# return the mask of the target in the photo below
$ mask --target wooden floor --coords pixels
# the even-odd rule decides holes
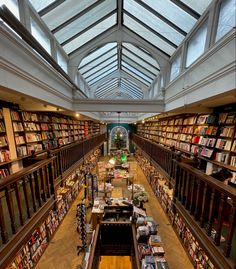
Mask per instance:
[[[60,226],[57,231],[35,269],[77,269],[83,258],[83,254],[77,255],[77,246],[79,243],[79,237],[76,231],[76,221],[75,217],[76,213],[76,207],[77,203],[81,202],[82,192],[73,204],[67,215]],[[138,165],[137,172],[137,182],[143,185],[150,195],[149,202],[144,205],[147,210],[147,214],[153,217],[155,221],[159,224],[159,230],[166,253],[166,258],[170,269],[192,269],[194,268],[181,244],[167,218],[146,179],[140,167]],[[130,269],[129,257],[102,257],[99,269]],[[118,267],[124,265],[125,263],[127,267]]]
[[[99,269],[132,269],[132,266],[131,261],[129,256],[101,256],[101,260],[99,265]]]

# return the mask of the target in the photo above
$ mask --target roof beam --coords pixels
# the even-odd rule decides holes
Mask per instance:
[[[53,29],[52,28],[52,33],[54,33],[54,34],[68,25],[85,14],[90,11],[94,8],[99,5],[106,0],[101,0],[99,1],[98,1],[88,7],[75,15],[60,25]]]
[[[78,100],[78,99],[74,101],[73,105],[73,109],[76,111],[102,112],[115,112],[119,111],[124,112],[130,112],[155,113],[159,113],[164,111],[164,102],[160,100],[152,101],[154,100],[138,100],[132,99],[132,101],[126,100],[109,100],[109,102],[104,103],[104,100],[92,99],[82,99]]]
[[[143,97],[143,92],[140,90],[135,89],[131,87],[127,84],[126,85],[123,81],[121,84],[121,86],[126,88],[127,89],[131,91],[139,96]]]
[[[57,7],[61,4],[67,0],[57,0],[56,2],[56,0],[49,5],[44,8],[40,11],[38,13],[41,17],[45,15]]]
[[[133,0],[136,2],[147,10],[154,15],[160,19],[171,27],[177,31],[181,34],[185,36],[188,34],[182,29],[169,20],[153,9],[148,5],[142,1],[138,0]]]
[[[88,62],[82,66],[79,67],[79,70],[83,69],[84,67],[91,64],[96,60],[97,60],[113,50],[118,46],[115,46],[105,52],[99,55],[99,57],[97,57],[94,59],[93,59],[89,62]],[[114,55],[111,56],[111,57],[115,55],[116,53],[117,55],[117,50]],[[87,69],[86,73],[88,71]]]
[[[94,27],[101,22],[106,19],[113,15],[116,12],[112,11],[111,12],[107,14],[103,17],[101,18],[97,21],[93,23],[92,24],[81,31],[69,38],[65,41],[61,43],[61,46],[63,46],[69,43],[74,40],[74,39],[78,37],[89,30]]]
[[[149,77],[149,78],[153,79],[154,78],[150,77],[150,75],[154,77],[158,76],[156,75],[158,74],[154,74],[152,71],[148,70],[148,69],[137,62],[129,57],[130,56],[123,55],[123,61],[125,62],[130,61],[134,64],[131,65],[136,69],[137,69],[142,73]],[[143,69],[142,70],[142,71],[139,70]],[[136,65],[137,67],[134,66]]]
[[[75,58],[76,56],[76,59],[81,58],[79,59],[81,60],[77,61],[77,65],[79,65],[80,61],[85,57],[87,53],[102,44],[103,45],[107,43],[106,40],[107,36],[108,37],[116,31],[117,31],[117,25],[113,25],[113,26],[109,28],[105,31],[86,43],[80,47],[77,48],[68,54],[68,56],[71,58]],[[116,42],[116,38],[115,37],[109,42]]]
[[[146,24],[145,24],[136,17],[127,11],[124,11],[127,15],[138,23],[140,24],[148,30],[157,36],[170,45],[174,48],[176,49],[178,46],[167,38],[162,35],[161,34],[157,32]]]
[[[183,10],[187,13],[193,17],[198,20],[199,19],[201,15],[191,8],[179,0],[169,0],[172,2]]]
[[[137,98],[138,96],[142,98],[143,96],[143,92],[141,92],[129,87],[128,85],[122,83],[121,86],[122,87],[123,87],[129,91],[137,95]]]
[[[92,74],[88,76],[84,76],[85,80],[87,80],[89,83],[89,80],[88,79],[92,76],[99,72],[103,69],[107,67],[112,64],[113,64],[117,62],[117,59],[113,60],[113,61],[109,63],[104,66],[101,66],[101,68],[97,70],[97,71]]]
[[[95,92],[98,93],[102,91],[104,91],[109,88],[115,85],[116,86],[118,86],[118,81],[115,81],[111,82],[112,83],[106,85],[105,87],[101,87],[96,89]]]

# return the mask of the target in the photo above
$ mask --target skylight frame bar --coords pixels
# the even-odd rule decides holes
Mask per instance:
[[[111,51],[116,48],[117,50],[117,43],[115,43],[114,47],[113,47],[109,49],[105,52],[100,55],[99,56],[99,57],[95,58],[94,58],[90,61],[83,65],[78,68],[79,70],[81,69],[87,65],[91,63],[96,59],[103,55],[110,52]],[[101,49],[105,46],[107,45],[104,45],[100,47],[95,49],[90,53],[86,56],[85,57],[85,58],[88,57],[92,54],[97,50]]]
[[[139,95],[135,92],[131,91],[128,87],[127,89],[124,85],[121,85],[121,90],[124,90],[122,91],[127,92],[135,96],[136,98],[141,99],[142,99],[143,96]]]
[[[139,86],[140,85],[137,85],[132,81],[128,79],[124,78],[122,78],[123,81],[130,85],[130,87],[140,89],[141,90]]]
[[[103,79],[107,76],[111,74],[116,71],[117,71],[117,66],[116,69],[112,68],[114,69],[110,72],[109,73],[105,72],[103,73],[108,73],[104,76],[99,76],[88,82],[86,82],[90,85],[88,86],[92,86],[99,82],[99,81]],[[100,77],[99,78],[99,79],[96,78]],[[92,82],[93,81],[95,82]]]
[[[138,96],[143,97],[143,92],[136,91],[136,90],[131,88],[123,83],[122,82],[121,86],[126,88],[126,89],[134,94],[136,94]]]
[[[134,60],[133,60],[127,56],[126,55],[122,55],[122,60],[126,61],[123,59],[125,58],[132,62],[136,65],[141,69],[142,69],[144,70],[139,72],[143,73],[147,76],[151,78],[149,75],[146,75],[149,74],[154,77],[152,79],[152,80],[156,77],[156,73],[155,75],[154,73],[150,71],[146,68],[142,66]],[[143,72],[145,71],[148,73],[147,74],[145,73]],[[137,69],[137,67],[133,66],[133,67]]]
[[[139,0],[132,0],[134,1],[140,5],[154,15],[160,19],[171,27],[177,31],[185,37],[187,34],[187,32],[186,32],[178,26],[165,17],[160,14],[160,13],[153,9],[147,4]]]
[[[101,0],[99,1],[98,1],[89,6],[69,19],[55,28],[51,30],[53,34],[54,34],[70,24],[84,15],[89,12],[94,8],[99,5],[106,0]]]
[[[106,94],[108,92],[112,90],[113,90],[118,87],[118,84],[112,86],[111,87],[106,89],[106,90],[98,92],[96,90],[95,94],[96,96],[101,97],[101,96]]]
[[[98,73],[104,69],[110,66],[110,65],[114,65],[114,66],[110,67],[112,68],[117,65],[117,60],[117,59],[113,61],[105,66],[102,67],[94,73],[86,77],[87,76],[83,76],[86,81],[90,81],[90,79],[88,78],[90,78]],[[114,64],[115,62],[116,63],[115,66]],[[101,75],[103,73],[102,71]],[[104,72],[106,72],[105,70]]]
[[[102,87],[110,83],[112,83],[116,81],[118,82],[119,79],[117,78],[114,78],[110,79],[106,81],[98,87]]]
[[[116,88],[114,88],[110,91],[106,91],[106,93],[104,93],[103,98],[107,98],[105,97],[108,96],[112,94],[116,94],[118,91],[114,89]]]
[[[122,65],[122,70],[126,73],[131,76],[138,81],[144,85],[149,88],[151,84],[146,82],[147,81],[143,81],[140,77],[137,76],[132,72],[128,69],[123,66]]]
[[[95,93],[99,93],[107,90],[110,89],[110,88],[116,86],[114,87],[118,87],[118,81],[113,82],[112,84],[105,86],[107,87],[101,88],[97,88],[95,92]]]
[[[170,1],[183,10],[197,20],[199,19],[201,15],[193,9],[184,3],[180,1],[182,0],[170,0]]]
[[[90,68],[90,69],[83,73],[80,74],[85,77],[88,76],[85,74],[92,72],[93,70],[97,70],[95,71],[94,72],[94,73],[98,71],[102,68],[106,67],[107,64],[105,63],[111,61],[110,63],[114,61],[115,61],[119,60],[117,58],[117,54],[112,55],[111,57],[109,57],[105,60],[104,60],[98,64],[93,67]],[[99,68],[98,69],[98,70],[95,69]],[[104,64],[106,65],[103,65]]]
[[[171,55],[164,51],[159,47],[158,47],[153,43],[152,43],[148,40],[143,37],[130,28],[124,24],[123,27],[130,31],[131,32],[135,35],[137,36],[145,42],[146,42],[150,45],[156,49],[164,55],[168,57],[169,58],[170,58],[172,54]]]
[[[128,63],[126,61],[122,60],[122,62],[129,66],[129,67],[125,67],[128,69],[137,76],[145,80],[146,81],[151,84],[153,80],[153,79],[147,76],[138,70],[136,69],[138,68],[136,68],[132,66]],[[149,79],[150,79],[150,82],[144,78],[142,78],[143,77],[139,75],[134,73],[134,71],[133,71],[129,68],[130,66],[132,68],[137,70],[138,71],[137,72],[141,73]],[[122,64],[121,62],[122,66],[125,66]]]
[[[56,0],[44,8],[39,11],[38,12],[38,13],[40,16],[41,17],[45,15],[51,11],[56,8],[64,2],[67,0]]]
[[[79,52],[77,51],[81,49],[85,46],[89,46],[87,45],[92,42],[96,39],[103,35],[107,32],[114,29],[114,31],[117,27],[117,21],[116,24],[113,25],[109,28],[103,32],[97,35],[93,38],[84,44],[80,46],[79,46],[72,51],[68,53],[68,55],[69,57],[73,55],[74,53]]]
[[[62,46],[62,47],[66,45],[75,39],[89,30],[95,27],[96,25],[112,16],[113,15],[117,13],[113,11],[115,10],[111,11],[113,12],[110,12],[101,18],[97,21],[92,24],[79,32],[70,38],[65,41],[59,44]],[[109,28],[105,30],[107,31],[109,29],[114,26],[114,25]],[[95,40],[93,39],[97,37],[97,36],[92,39],[90,40]],[[80,48],[84,45],[86,44],[83,44],[83,45],[78,48]]]
[[[156,35],[157,36],[165,42],[171,46],[175,49],[177,49],[178,45],[174,43],[167,38],[162,35],[161,34],[157,32],[146,24],[145,24],[136,17],[130,13],[126,10],[124,10],[124,13],[132,19],[136,21],[139,25],[140,24],[149,31]],[[130,29],[129,27],[128,29]]]
[[[112,81],[111,83],[101,87],[100,86],[96,89],[96,93],[97,92],[104,90],[105,90],[110,87],[117,84],[118,86],[118,81]]]
[[[135,88],[130,85],[127,83],[125,82],[127,81],[123,81],[120,83],[133,90],[134,90],[142,95],[143,95],[143,90],[142,92],[141,88]]]
[[[129,84],[133,87],[135,87],[139,89],[141,87],[138,85],[130,79],[126,78],[122,78],[122,80],[123,80],[128,84]]]
[[[126,44],[130,44],[127,42],[123,42],[125,43],[122,43],[122,49],[128,50],[129,52],[141,60],[142,60],[147,64],[151,66],[151,67],[155,69],[159,72],[160,72],[160,69],[152,64],[142,57],[138,55],[135,52],[131,51],[127,46],[126,48]],[[142,51],[142,52],[146,54],[151,58],[153,57],[139,47],[134,44],[131,44],[133,46],[137,49]],[[155,61],[154,57],[153,60]],[[157,65],[159,65],[158,62]]]

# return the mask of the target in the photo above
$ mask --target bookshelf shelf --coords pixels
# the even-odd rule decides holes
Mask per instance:
[[[212,168],[217,169],[225,168],[230,170],[234,173],[236,166],[236,112],[221,113],[217,112],[216,113],[206,114],[183,114],[171,117],[161,118],[155,121],[146,122],[145,124],[137,124],[137,134],[156,143],[169,147],[173,147],[184,154],[187,158],[191,158],[193,155],[203,160],[207,163],[209,162],[213,164]],[[236,174],[233,173],[233,178],[236,178]],[[209,169],[205,171],[209,174]]]

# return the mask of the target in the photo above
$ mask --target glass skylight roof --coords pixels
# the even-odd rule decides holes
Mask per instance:
[[[122,97],[125,99],[142,99],[143,97],[143,93],[139,86],[133,82],[128,79],[121,78],[121,79],[116,78],[107,81],[97,88],[95,92],[95,96],[98,98],[109,99],[113,98],[118,98]]]
[[[158,75],[161,68],[158,63],[145,44],[149,44],[156,48],[159,55],[165,59],[172,56],[187,34],[193,27],[199,18],[211,2],[211,0],[98,0],[30,0],[31,3],[52,32],[69,57],[73,58],[80,54],[81,49],[86,56],[82,59],[78,60],[78,69],[81,74],[89,86],[95,97],[100,98],[109,98],[142,99],[144,95],[144,91],[150,87],[153,81]],[[122,34],[122,29],[125,29],[126,33],[130,32],[136,41],[136,44],[129,43],[126,39],[123,43]],[[114,35],[110,40],[108,44],[106,40],[101,46],[101,40],[114,32]],[[99,37],[99,44],[97,41]]]

